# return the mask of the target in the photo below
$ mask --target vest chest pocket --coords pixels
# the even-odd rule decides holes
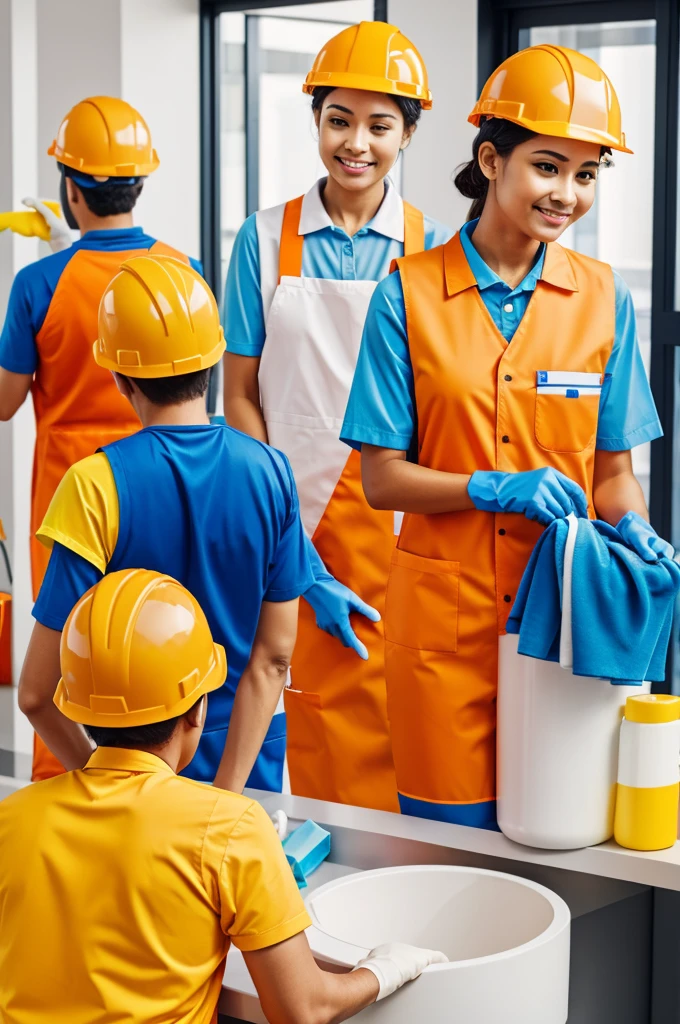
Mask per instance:
[[[393,553],[386,594],[385,637],[388,642],[419,650],[455,653],[457,649],[460,563],[416,555],[397,548]]]
[[[535,438],[540,447],[549,451],[561,453],[579,453],[594,446],[597,427],[600,398],[600,388],[585,389],[564,387],[560,388],[554,387],[542,388],[538,387],[536,391],[535,410]]]

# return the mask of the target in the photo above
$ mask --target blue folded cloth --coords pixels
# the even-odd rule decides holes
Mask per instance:
[[[329,856],[331,847],[331,834],[311,820],[307,820],[283,840],[283,848],[300,890],[307,886],[307,877]]]
[[[611,679],[612,683],[629,684],[663,680],[676,596],[680,588],[680,567],[666,556],[653,563],[645,562],[625,544],[615,528],[599,520],[579,519],[572,568],[572,616],[573,672],[577,675]],[[567,520],[555,520],[545,531],[537,543],[523,576],[507,626],[507,633],[519,634],[518,653],[540,659],[559,662],[562,586],[565,547],[568,531]]]

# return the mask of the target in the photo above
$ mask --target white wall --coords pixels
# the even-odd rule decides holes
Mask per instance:
[[[120,95],[140,110],[149,124],[154,144],[161,161],[160,167],[147,182],[137,208],[137,221],[151,234],[195,257],[200,257],[200,93],[199,0],[117,0],[120,4],[121,28]]]
[[[37,186],[37,158],[35,144],[37,129],[36,0],[0,0],[0,174],[0,210],[16,209],[22,197],[35,191]],[[4,569],[0,569],[0,588],[11,589],[13,600],[13,651],[14,677],[16,682],[31,629],[30,611],[31,601],[28,538],[28,526],[32,449],[34,437],[32,406],[29,400],[11,423],[0,423],[0,512],[8,537],[8,548],[14,571],[14,586],[9,588]],[[14,274],[37,257],[39,249],[35,240],[23,239],[6,232],[0,235],[0,318],[4,312]],[[20,750],[27,754],[30,749],[31,735],[26,721],[15,712],[16,694],[3,689],[0,710],[0,745]]]
[[[432,111],[424,111],[415,138],[405,155],[403,185],[404,197],[430,215],[456,229],[464,222],[469,203],[456,192],[452,182],[452,174],[457,165],[470,159],[475,129],[467,123],[467,117],[477,98],[477,2],[468,0],[388,0],[388,17],[390,22],[398,26],[420,51],[427,66],[434,100]]]

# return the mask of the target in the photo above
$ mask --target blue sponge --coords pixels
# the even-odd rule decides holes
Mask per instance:
[[[307,820],[284,839],[283,848],[300,889],[307,887],[307,877],[316,870],[325,859],[329,856],[331,847],[331,834],[311,820]]]

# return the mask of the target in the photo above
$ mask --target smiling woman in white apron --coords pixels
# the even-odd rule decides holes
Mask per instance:
[[[432,106],[425,67],[415,47],[392,25],[365,22],[346,29],[324,46],[302,88],[311,95],[321,158],[328,172],[305,196],[249,217],[236,238],[228,273],[225,303],[225,415],[230,424],[281,449],[290,459],[299,492],[303,523],[314,544],[315,583],[301,604],[298,639],[292,666],[292,685],[284,693],[288,724],[288,758],[292,791],[300,795],[391,810],[399,809],[387,726],[382,625],[379,621],[396,531],[394,513],[371,511],[362,493],[359,453],[348,454],[338,437],[356,363],[366,312],[376,284],[388,274],[392,259],[442,244],[452,233],[404,202],[387,176],[413,134],[422,109]],[[376,437],[375,444],[389,444],[391,439]],[[350,612],[362,613],[350,624]]]

